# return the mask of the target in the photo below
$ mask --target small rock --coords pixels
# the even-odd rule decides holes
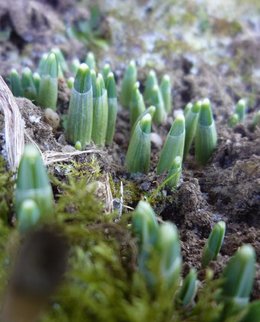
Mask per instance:
[[[157,133],[153,132],[151,134],[151,141],[156,147],[160,148],[162,146],[163,142],[161,137]]]
[[[64,147],[63,145],[62,152],[66,153],[75,152],[76,151],[74,147],[70,145],[65,145]]]
[[[144,191],[148,191],[149,190],[151,186],[151,182],[147,181],[145,182],[144,182],[140,185],[140,189]]]
[[[30,115],[29,118],[30,122],[33,123],[39,123],[41,118],[40,116]]]
[[[46,121],[53,129],[57,129],[59,127],[60,123],[60,118],[58,114],[50,108],[46,108],[44,112],[44,116]]]

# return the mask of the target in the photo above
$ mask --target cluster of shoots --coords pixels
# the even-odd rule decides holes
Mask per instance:
[[[41,58],[37,72],[33,74],[29,68],[25,68],[20,78],[16,70],[12,70],[10,76],[10,84],[13,94],[17,97],[22,96],[26,97],[43,108],[51,108],[55,111],[57,107],[58,89],[58,79],[70,74],[67,80],[67,84],[71,91],[68,116],[67,118],[66,135],[68,141],[78,149],[83,149],[92,142],[99,146],[110,145],[113,141],[118,107],[117,100],[115,78],[109,64],[105,65],[101,73],[97,73],[97,67],[95,57],[93,53],[88,53],[84,63],[80,63],[78,59],[73,60],[70,69],[62,53],[59,49],[54,49],[48,54],[44,54]]]
[[[153,106],[156,108],[154,114],[153,121],[158,124],[161,124],[165,122],[167,114],[171,113],[172,109],[171,83],[169,75],[164,75],[159,84],[157,76],[154,70],[150,71],[145,82],[145,86],[144,93],[140,93],[140,84],[138,80],[138,74],[136,65],[135,61],[131,61],[128,66],[124,74],[121,88],[120,99],[122,106],[129,109],[130,114],[130,118],[131,128],[134,125],[138,117],[145,111],[146,107]]]
[[[235,106],[235,108],[234,112],[230,117],[228,122],[230,127],[235,127],[237,124],[242,123],[245,121],[247,114],[247,109],[248,109],[246,100],[244,99],[240,99]]]
[[[78,149],[82,149],[92,142],[99,146],[112,143],[114,135],[118,108],[117,104],[116,85],[113,72],[109,71],[109,67],[105,66],[103,74],[99,73],[97,74],[94,68],[95,64],[90,62],[87,63],[83,63],[79,65],[72,88],[68,116],[68,122],[66,131],[66,135],[69,142],[75,145]]]
[[[68,86],[71,90],[69,109],[65,128],[67,141],[80,150],[93,143],[99,146],[111,145],[114,136],[118,107],[115,78],[109,64],[105,65],[101,72],[97,72],[97,66],[94,54],[89,52],[83,64],[77,59],[73,59],[70,69],[60,50],[54,49],[48,54],[44,54],[39,64],[38,72],[33,74],[27,67],[20,78],[15,70],[11,71],[10,80],[11,87],[15,96],[25,96],[31,99],[44,108],[48,107],[55,110],[57,106],[58,88],[58,79],[65,75],[72,74],[67,80]],[[164,75],[159,83],[156,73],[152,69],[147,76],[143,95],[140,91],[140,85],[137,79],[137,70],[135,62],[131,60],[124,74],[120,96],[121,104],[129,109],[130,115],[131,133],[129,146],[126,157],[126,167],[130,173],[148,173],[150,168],[151,146],[151,131],[153,122],[157,124],[164,123],[168,114],[172,112],[171,82],[168,75]],[[217,137],[215,125],[209,100],[205,99],[194,104],[190,103],[185,107],[184,115],[178,115],[174,121],[168,134],[161,152],[157,168],[157,174],[167,173],[166,184],[173,189],[178,186],[181,175],[182,164],[195,140],[195,156],[198,163],[202,165],[206,164],[211,156],[217,144]],[[242,111],[239,106],[237,112],[242,118]]]
[[[159,159],[157,167],[157,174],[167,173],[166,183],[170,188],[177,188],[181,174],[183,161],[187,156],[194,141],[195,141],[195,157],[198,164],[203,165],[207,163],[215,149],[217,144],[217,134],[211,106],[209,99],[204,100],[188,104],[185,109],[184,114],[177,115],[172,125],[164,143]],[[126,157],[126,165],[128,170],[133,173],[145,173],[149,172],[150,166],[151,144],[151,133],[152,121],[156,113],[156,107],[152,105],[138,116],[132,128],[131,137]]]
[[[177,228],[172,224],[167,222],[161,225],[159,225],[155,214],[148,202],[140,201],[134,212],[132,223],[134,232],[138,239],[139,248],[138,265],[140,272],[144,277],[149,288],[154,291],[160,287],[167,288],[174,288],[178,285],[180,277],[182,261],[180,250],[180,243]],[[153,265],[152,261],[156,261],[156,265]],[[154,269],[150,269],[151,265]]]
[[[159,225],[155,214],[148,202],[140,201],[135,210],[133,216],[132,225],[134,233],[137,237],[139,249],[138,258],[138,269],[145,279],[147,286],[153,294],[161,288],[164,290],[171,289],[175,289],[175,299],[177,305],[196,307],[195,299],[198,283],[196,270],[193,267],[184,279],[181,277],[182,263],[180,248],[180,243],[177,228],[171,223],[165,222]],[[234,311],[238,312],[243,309],[248,304],[255,274],[255,250],[249,245],[243,245],[231,258],[224,269],[221,278],[223,282],[220,286],[220,291],[217,299],[215,299],[223,305],[223,310],[221,314],[223,321]],[[221,221],[214,226],[204,248],[202,258],[202,268],[205,268],[212,260],[216,259],[222,245],[225,233],[225,223]],[[254,315],[259,311],[259,304],[257,301],[257,310],[254,305],[252,311],[250,306],[247,314],[251,314],[253,319],[258,316]]]
[[[37,71],[33,73],[29,67],[25,67],[22,72],[21,77],[15,69],[12,70],[9,77],[11,89],[15,97],[25,97],[31,100],[35,103],[44,108],[50,108],[56,110],[58,95],[58,79],[63,74],[63,70],[65,71],[67,66],[63,56],[59,49],[54,49],[48,54],[44,54],[40,61]]]

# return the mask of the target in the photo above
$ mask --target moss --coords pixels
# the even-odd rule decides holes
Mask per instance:
[[[8,273],[10,270],[10,256],[8,252],[8,249],[10,237],[10,230],[4,222],[0,219],[0,304],[3,303],[3,299],[5,292],[4,294],[7,285],[8,279]],[[0,307],[1,309],[1,304]]]
[[[113,196],[114,196],[119,199],[121,198],[121,191],[120,193],[121,187],[121,181],[123,185],[123,198],[124,204],[130,205],[131,206],[135,206],[137,202],[141,199],[142,199],[142,193],[138,186],[135,182],[128,180],[124,179],[120,179],[122,180],[118,182],[114,182],[113,187],[114,192]]]
[[[12,203],[13,195],[13,189],[14,183],[12,177],[13,174],[11,172],[7,171],[6,164],[3,158],[1,156],[0,158],[0,211],[0,219],[2,219],[4,223],[7,223],[11,218],[13,210],[13,201]]]
[[[57,188],[60,192],[58,196],[58,201],[56,205],[56,212],[59,220],[63,222],[71,221],[74,222],[86,224],[90,222],[94,222],[100,219],[101,214],[102,204],[95,198],[94,194],[95,186],[89,185],[88,178],[84,178],[79,180],[69,176],[68,183],[66,183],[56,180],[55,184],[57,185]]]
[[[216,321],[220,316],[223,306],[217,302],[221,281],[208,278],[201,284],[196,300],[196,306],[184,308],[174,305],[177,289],[166,289],[160,286],[156,292],[151,292],[142,275],[137,269],[137,244],[130,227],[131,214],[124,214],[120,222],[116,222],[113,215],[105,215],[101,204],[95,196],[87,178],[81,178],[68,176],[68,183],[55,180],[56,187],[59,192],[55,209],[55,213],[52,224],[64,232],[69,241],[70,247],[69,267],[63,283],[52,298],[49,308],[41,318],[40,322],[69,321],[79,322],[88,321],[109,321],[114,322],[118,321],[133,322],[145,321],[168,322],[195,322],[199,321],[208,322]],[[16,231],[11,234],[7,226],[0,220],[0,277],[1,293],[4,289],[7,279],[6,272],[8,272],[9,258],[13,253],[7,251],[6,244],[11,241]],[[125,181],[125,195],[132,187],[131,182]],[[239,318],[234,315],[228,321],[238,322]],[[151,265],[157,266],[158,258],[154,257]]]
[[[77,178],[75,179],[85,178],[87,183],[96,180],[98,180],[102,174],[100,166],[98,161],[94,154],[90,159],[91,160],[72,160],[71,162],[67,163],[61,163],[56,166],[65,174],[63,175],[65,175],[71,178]]]
[[[174,305],[176,290],[158,289],[157,294],[151,294],[142,277],[135,268],[135,264],[131,267],[130,263],[136,261],[135,247],[128,247],[128,260],[124,261],[124,253],[122,253],[122,244],[128,245],[135,242],[132,238],[126,239],[125,235],[131,236],[129,231],[125,224],[120,225],[111,223],[77,227],[81,232],[81,242],[73,242],[71,247],[70,268],[67,273],[66,280],[58,292],[52,299],[52,303],[47,313],[42,317],[41,322],[67,321],[81,322],[86,321],[103,321],[114,322],[118,321],[133,322],[146,321],[169,322],[194,322],[198,321],[211,322],[218,320],[222,310],[222,305],[217,303],[218,289],[221,281],[208,278],[201,286],[195,307],[183,308]],[[233,315],[231,321],[235,322],[240,320]],[[69,238],[73,237],[68,232]],[[128,267],[126,271],[126,262]]]

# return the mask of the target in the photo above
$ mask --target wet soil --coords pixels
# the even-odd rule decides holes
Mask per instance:
[[[203,168],[198,167],[194,161],[193,150],[184,164],[181,186],[174,192],[162,188],[155,197],[154,206],[157,213],[163,220],[170,220],[178,226],[181,238],[185,272],[192,266],[200,269],[200,261],[203,246],[214,224],[221,219],[227,223],[227,234],[217,262],[211,264],[217,275],[221,271],[230,256],[245,242],[254,245],[258,262],[253,297],[260,298],[260,127],[252,129],[251,125],[254,112],[260,109],[259,60],[260,39],[254,35],[255,30],[248,22],[235,37],[228,37],[228,44],[224,46],[217,42],[214,59],[210,60],[199,51],[189,49],[178,53],[168,48],[166,41],[157,48],[147,49],[147,41],[144,25],[135,37],[130,36],[141,23],[137,14],[138,25],[133,27],[127,34],[128,43],[120,39],[120,16],[115,12],[106,18],[112,39],[109,49],[105,51],[85,45],[74,39],[68,39],[63,35],[66,23],[84,15],[88,17],[88,11],[85,6],[83,11],[78,7],[72,5],[74,1],[57,1],[43,2],[31,1],[24,18],[15,20],[16,15],[1,3],[0,16],[3,24],[2,28],[10,28],[11,36],[0,45],[0,56],[2,61],[1,74],[6,77],[11,67],[20,68],[24,65],[34,66],[40,54],[57,45],[62,49],[69,60],[75,56],[82,58],[89,49],[93,50],[99,59],[100,65],[110,60],[120,85],[124,65],[129,58],[135,58],[139,67],[139,78],[142,84],[151,65],[161,75],[165,72],[169,73],[173,81],[173,92],[174,110],[181,109],[190,101],[206,97],[211,99],[218,132],[218,146],[209,163]],[[128,111],[121,109],[118,116],[116,132],[113,145],[109,148],[105,148],[102,155],[97,155],[101,169],[104,174],[109,173],[118,188],[121,181],[125,184],[124,204],[133,208],[141,197],[151,197],[165,177],[155,175],[155,170],[161,147],[156,139],[152,145],[152,155],[151,170],[148,175],[132,176],[124,170],[124,160],[127,149],[130,131]],[[55,129],[48,123],[42,110],[26,99],[18,98],[17,102],[26,124],[26,141],[34,140],[43,152],[48,150],[59,151],[73,151],[66,141],[61,126]],[[231,114],[235,103],[242,97],[249,97],[249,111],[247,119],[243,125],[239,125],[232,129],[228,127],[227,120]],[[68,88],[61,80],[60,85],[58,114],[65,113],[68,106],[69,96]],[[152,129],[164,141],[174,116],[170,114],[165,125]],[[76,159],[82,162],[90,161],[91,155],[82,155]],[[214,39],[218,39],[220,30],[216,29],[210,36]],[[143,5],[143,15],[149,15],[148,4]],[[126,26],[130,26],[134,18],[129,22],[125,20]],[[135,193],[131,193],[131,187],[135,187]],[[50,167],[55,172],[55,164]],[[47,16],[43,7],[48,9]],[[164,50],[159,50],[164,44]],[[156,30],[154,37],[158,37]],[[28,1],[17,1],[23,3]]]

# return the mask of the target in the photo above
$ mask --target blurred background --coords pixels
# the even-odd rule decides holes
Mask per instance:
[[[241,82],[246,82],[252,93],[251,99],[255,101],[259,99],[253,84],[259,82],[260,76],[260,59],[258,54],[260,49],[260,2],[256,0],[227,0],[223,1],[205,0],[168,0],[160,1],[152,0],[148,1],[140,0],[131,1],[113,0],[109,1],[39,0],[12,0],[12,6],[5,0],[0,0],[0,74],[6,77],[12,67],[19,71],[26,66],[33,68],[38,62],[42,54],[54,47],[59,47],[63,52],[66,58],[70,60],[76,57],[83,61],[88,51],[93,51],[100,66],[109,61],[115,72],[116,76],[120,78],[126,63],[131,59],[135,59],[139,68],[153,68],[162,73],[166,72],[175,76],[175,80],[181,77],[179,69],[181,63],[182,72],[197,75],[200,67],[207,64],[213,68],[217,75],[231,75],[236,77],[232,82],[232,87]],[[243,93],[232,93],[232,99],[243,96]],[[142,70],[139,75],[142,81]],[[188,101],[188,96],[184,103]]]

